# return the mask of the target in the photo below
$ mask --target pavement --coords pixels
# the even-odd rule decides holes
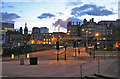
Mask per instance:
[[[77,57],[75,58],[74,56],[75,54],[73,49],[70,48],[66,50],[67,56],[67,61],[64,61],[64,54],[62,49],[60,52],[60,56],[61,54],[62,59],[57,62],[56,59],[56,50],[51,50],[42,52],[32,53],[31,56],[37,56],[38,58],[38,65],[30,65],[30,60],[25,58],[25,55],[20,56],[23,58],[24,58],[24,65],[20,65],[20,60],[16,55],[15,59],[11,59],[10,57],[2,57],[3,61],[0,61],[0,64],[2,64],[2,75],[0,76],[7,77],[79,77],[90,76],[96,73],[98,73],[98,60],[97,60],[98,58],[100,62],[99,65],[99,70],[100,74],[105,75],[111,77],[117,77],[118,75],[118,60],[116,56],[113,58],[105,58],[107,59],[97,57],[95,58],[92,57],[87,53],[83,51],[82,50],[80,54],[77,53]],[[99,52],[97,53],[101,56],[104,56],[104,53],[114,54],[113,53],[105,52],[101,51],[103,52]],[[54,60],[49,60],[45,58],[52,57],[48,59],[55,57]],[[82,76],[81,74],[82,72]],[[46,57],[47,56],[49,57]]]
[[[80,77],[81,75],[81,70],[80,65],[82,65],[82,77],[92,75],[96,73],[98,73],[98,61],[94,59],[88,60],[67,60],[66,62],[63,60],[59,60],[58,62],[55,60],[40,60],[38,61],[38,65],[30,65],[29,60],[30,59],[25,59],[24,63],[25,63],[24,65],[20,65],[20,61],[18,60],[5,61],[1,62],[2,64],[2,76],[5,77]],[[118,73],[118,67],[117,63],[118,63],[117,61],[119,60],[115,59],[113,60],[99,60],[100,62],[100,74],[103,74],[109,76],[116,77]]]

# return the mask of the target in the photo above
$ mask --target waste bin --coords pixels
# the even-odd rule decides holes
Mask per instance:
[[[24,58],[20,58],[20,65],[24,65]]]
[[[37,65],[37,57],[30,57],[30,65]]]

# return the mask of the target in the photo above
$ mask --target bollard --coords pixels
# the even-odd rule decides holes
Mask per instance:
[[[11,58],[14,59],[14,54],[12,54]]]
[[[30,57],[30,65],[37,65],[37,57]]]
[[[27,58],[29,58],[29,54],[27,54]]]
[[[100,74],[100,63],[99,59],[97,59],[98,63],[98,74]]]
[[[82,63],[80,66],[80,73],[82,79]]]
[[[20,58],[20,65],[24,65],[24,58]]]

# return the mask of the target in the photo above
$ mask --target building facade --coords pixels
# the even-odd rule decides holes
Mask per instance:
[[[112,26],[108,25],[104,24],[106,23],[101,24],[103,23],[98,23],[94,22],[94,21],[93,17],[88,23],[86,19],[84,19],[83,23],[80,28],[80,37],[85,39],[83,41],[85,47],[88,43],[88,47],[90,45],[94,45],[96,42],[99,47],[100,45],[100,48],[102,48],[106,46],[107,48],[108,45],[112,45],[113,43],[113,37]],[[99,35],[97,38],[95,34],[98,33]]]
[[[49,29],[46,27],[41,27],[40,30],[41,33],[49,33]]]
[[[1,44],[5,43],[5,39],[6,33],[8,30],[12,30],[13,32],[14,28],[14,23],[1,23],[1,28],[0,29],[1,35],[1,39],[0,43],[1,41],[0,45]]]

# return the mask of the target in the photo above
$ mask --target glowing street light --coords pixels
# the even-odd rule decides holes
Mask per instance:
[[[95,36],[98,37],[101,35],[99,33],[95,33]]]

